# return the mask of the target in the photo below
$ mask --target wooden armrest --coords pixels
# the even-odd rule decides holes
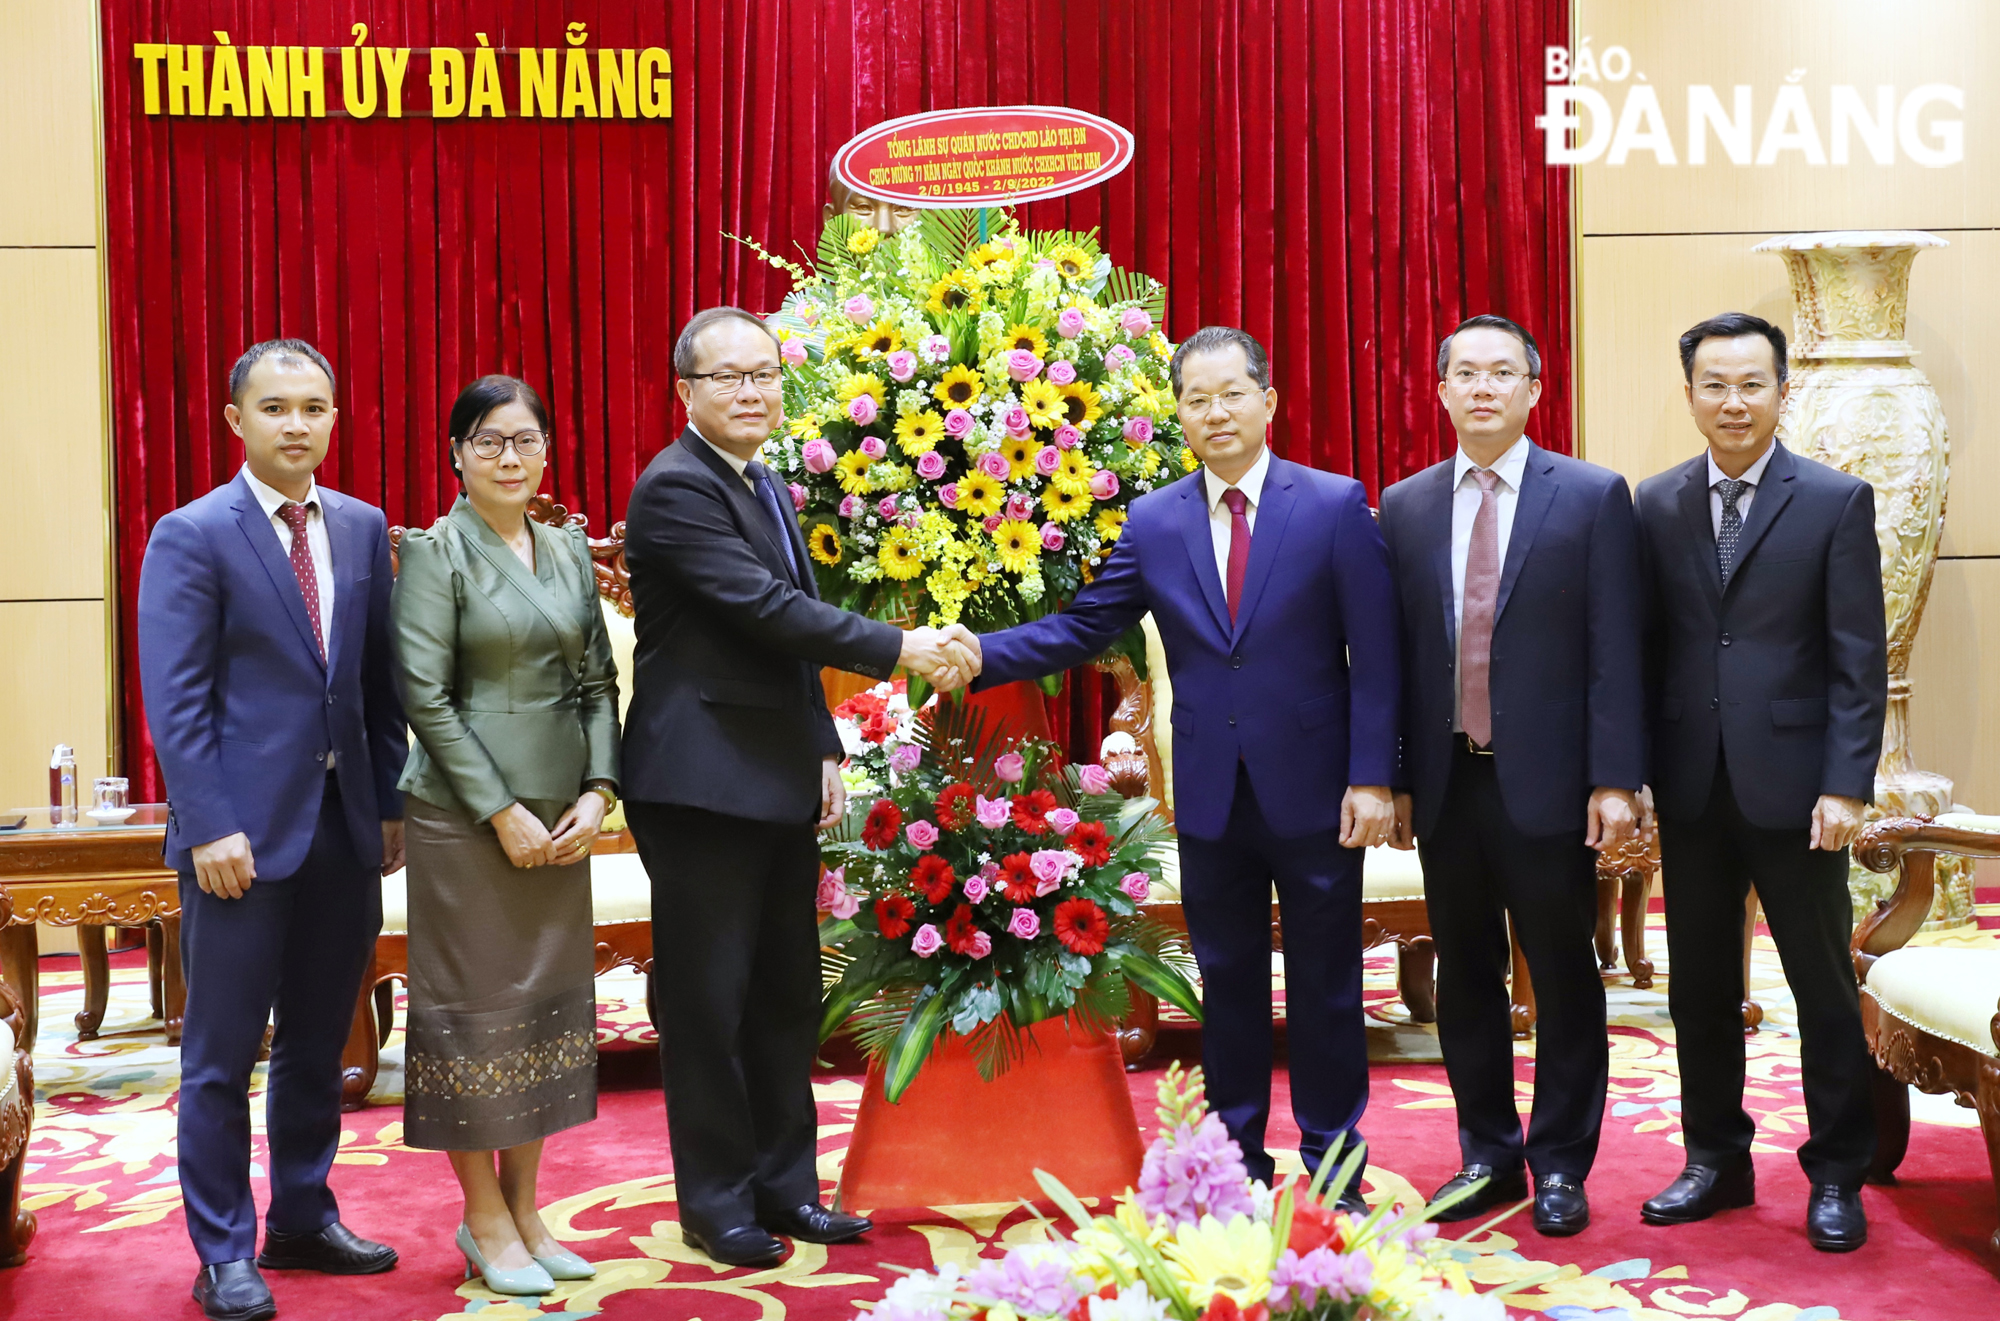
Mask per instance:
[[[1902,946],[1915,935],[1929,915],[1935,892],[1935,855],[1940,852],[1971,857],[2000,858],[2000,834],[1941,826],[1923,818],[1886,818],[1867,826],[1853,849],[1853,858],[1868,869],[1883,874],[1902,867],[1896,890],[1856,927],[1851,944],[1857,975],[1863,981],[1876,958]]]

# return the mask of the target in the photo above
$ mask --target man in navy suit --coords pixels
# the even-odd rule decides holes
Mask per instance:
[[[1640,582],[1631,499],[1624,479],[1608,470],[1542,449],[1524,434],[1541,389],[1539,348],[1527,330],[1500,316],[1470,317],[1439,345],[1439,394],[1458,436],[1457,454],[1385,490],[1380,517],[1402,604],[1405,711],[1397,844],[1420,849],[1438,963],[1438,1033],[1457,1109],[1462,1168],[1437,1196],[1485,1179],[1472,1195],[1440,1213],[1441,1220],[1466,1220],[1526,1195],[1525,1168],[1535,1175],[1534,1224],[1546,1235],[1574,1234],[1590,1221],[1584,1186],[1596,1154],[1608,1080],[1605,998],[1593,951],[1596,899],[1594,848],[1613,848],[1634,834],[1643,770]],[[1527,959],[1539,1006],[1535,1099],[1525,1139],[1516,1106],[1509,993],[1510,925]]]
[[[251,1321],[277,1312],[258,1267],[359,1275],[391,1269],[397,1254],[344,1228],[326,1179],[339,1143],[341,1053],[381,917],[380,877],[402,865],[402,801],[395,788],[408,748],[387,635],[391,572],[383,511],[315,485],[336,415],[332,371],[318,351],[298,340],[275,340],[250,347],[232,369],[225,419],[245,444],[246,464],[234,480],[159,520],[141,570],[138,615],[140,667],[148,721],[170,801],[166,860],[178,870],[187,997],[181,1052],[178,1163],[189,1231],[202,1265],[192,1292],[211,1321]],[[250,1184],[249,1082],[274,1010],[266,1117],[271,1199],[262,1254]]]
[[[1864,1038],[1852,961],[1848,853],[1872,797],[1887,705],[1886,622],[1872,487],[1855,477],[1794,454],[1775,438],[1788,386],[1784,333],[1757,316],[1731,312],[1695,325],[1679,341],[1688,405],[1707,452],[1640,484],[1636,501],[1640,547],[1648,589],[1652,781],[1658,813],[1687,1164],[1679,1177],[1641,1208],[1643,1219],[1660,1224],[1688,1223],[1755,1200],[1751,1147],[1756,1125],[1742,1106],[1746,1059],[1741,1031],[1743,908],[1754,884],[1797,1002],[1809,1136],[1797,1155],[1811,1183],[1806,1215],[1808,1240],[1823,1252],[1858,1249],[1868,1234],[1859,1188],[1876,1149],[1871,1090],[1877,1073]]]
[[[1397,608],[1383,543],[1358,481],[1277,459],[1265,445],[1275,398],[1264,348],[1240,329],[1207,326],[1180,344],[1170,367],[1179,421],[1203,469],[1133,502],[1121,537],[1098,577],[1063,612],[975,640],[983,653],[979,687],[1058,672],[1094,658],[1150,611],[1160,631],[1172,680],[1175,794],[1183,905],[1204,988],[1203,1060],[1209,1101],[1242,1149],[1250,1174],[1269,1182],[1275,1165],[1264,1146],[1272,1066],[1270,896],[1275,881],[1283,925],[1292,1098],[1306,1166],[1314,1170],[1336,1144],[1356,1144],[1369,1086],[1361,1006],[1361,850],[1390,838],[1399,705]],[[1343,1203],[1362,1205],[1352,1188]]]

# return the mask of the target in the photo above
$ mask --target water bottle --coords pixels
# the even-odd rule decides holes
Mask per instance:
[[[74,825],[77,819],[78,803],[77,767],[73,748],[69,745],[58,743],[52,751],[49,774],[50,794],[50,824],[61,826]]]

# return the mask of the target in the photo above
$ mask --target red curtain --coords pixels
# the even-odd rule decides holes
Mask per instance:
[[[1100,230],[1113,259],[1166,281],[1170,338],[1212,321],[1242,325],[1270,346],[1281,404],[1274,443],[1286,457],[1358,476],[1373,492],[1450,452],[1431,363],[1438,337],[1465,314],[1497,310],[1533,328],[1548,362],[1536,438],[1570,449],[1567,178],[1540,163],[1540,48],[1569,42],[1567,0],[904,0],[890,5],[732,0],[353,0],[332,10],[303,0],[102,0],[118,545],[125,676],[137,675],[131,617],[144,541],[157,517],[233,476],[241,454],[220,418],[226,369],[246,343],[282,334],[313,340],[335,364],[341,416],[323,479],[413,525],[435,518],[455,491],[442,456],[443,417],[460,385],[484,371],[518,373],[541,388],[557,416],[553,493],[601,532],[621,514],[638,471],[679,429],[667,360],[678,325],[705,304],[775,307],[787,279],[723,236],[729,230],[787,252],[816,240],[827,163],[839,143],[877,120],[937,107],[1031,102],[1073,105],[1128,125],[1138,138],[1134,166],[1100,188],[1023,208],[1026,224]],[[562,47],[565,25],[582,21],[592,48],[666,46],[673,58],[673,116],[668,120],[356,119],[340,116],[336,54],[360,21],[370,45],[416,47],[405,82],[406,106],[427,108],[427,46]],[[146,116],[135,42],[210,43],[327,46],[329,117],[312,121]],[[1092,759],[1107,708],[1101,677],[1078,675],[1051,706],[1066,746]],[[135,681],[125,684],[125,762],[137,794],[161,796]],[[512,106],[513,58],[501,64]]]

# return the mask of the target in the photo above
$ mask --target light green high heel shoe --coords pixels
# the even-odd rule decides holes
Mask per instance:
[[[555,1284],[550,1271],[539,1264],[508,1270],[495,1268],[486,1262],[467,1226],[462,1223],[457,1232],[456,1244],[466,1261],[466,1278],[471,1279],[476,1274],[482,1278],[487,1288],[496,1293],[512,1295],[544,1295],[554,1290]]]
[[[568,1250],[559,1249],[556,1253],[547,1256],[537,1255],[533,1259],[554,1281],[573,1281],[593,1279],[596,1273],[594,1265]]]

